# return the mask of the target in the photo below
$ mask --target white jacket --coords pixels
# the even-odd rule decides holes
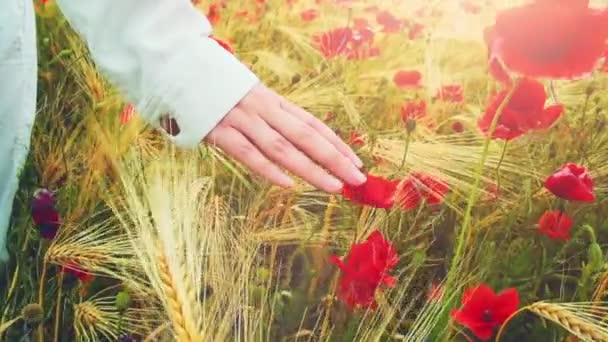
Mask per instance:
[[[183,146],[196,146],[230,109],[235,106],[258,81],[255,75],[215,41],[208,38],[212,29],[205,16],[198,12],[188,0],[57,0],[62,11],[74,28],[82,34],[98,67],[120,88],[149,123],[157,125],[159,117],[168,112],[175,118],[181,131],[174,139],[177,144]]]
[[[150,124],[158,126],[160,116],[167,114],[175,119],[181,132],[172,139],[180,146],[196,146],[230,109],[236,105],[258,81],[255,75],[213,40],[208,38],[212,29],[207,19],[192,6],[189,0],[56,0],[67,19],[85,40],[98,67],[124,94]],[[6,235],[14,195],[17,189],[19,172],[27,156],[31,131],[35,115],[36,75],[36,51],[34,17],[32,0],[3,0],[0,9],[0,261],[6,260]]]

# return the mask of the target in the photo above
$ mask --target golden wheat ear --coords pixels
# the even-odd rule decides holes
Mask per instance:
[[[608,303],[559,303],[537,302],[527,307],[528,310],[543,318],[552,321],[565,329],[577,337],[584,341],[608,341],[608,323],[605,322],[605,318],[608,313]]]

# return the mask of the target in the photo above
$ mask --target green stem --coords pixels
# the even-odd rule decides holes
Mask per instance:
[[[501,179],[500,168],[506,154],[508,143],[509,142],[505,140],[502,151],[501,156],[498,163],[496,167],[497,190],[498,193],[500,193],[501,187]]]
[[[452,262],[449,269],[445,288],[446,293],[453,290],[454,284],[459,274],[465,274],[459,269],[463,262],[466,242],[470,237],[470,230],[472,218],[472,210],[478,198],[479,192],[479,187],[489,151],[490,144],[494,132],[497,126],[499,120],[506,106],[510,101],[521,80],[517,79],[509,92],[497,110],[489,128],[483,147],[481,158],[475,172],[474,183],[467,202],[467,206],[465,211],[462,224],[458,233],[457,243]]]
[[[401,171],[405,165],[408,153],[410,142],[411,134],[412,133],[408,132],[406,137],[405,148],[401,164],[400,165],[399,171]]]

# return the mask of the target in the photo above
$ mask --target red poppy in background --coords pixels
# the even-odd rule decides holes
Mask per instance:
[[[436,205],[442,203],[445,196],[449,190],[449,186],[444,182],[432,176],[421,173],[413,173],[413,174],[398,184],[396,192],[396,199],[401,207],[406,210],[410,210],[420,206],[424,202],[429,205]]]
[[[561,168],[545,180],[544,187],[558,197],[570,201],[587,202],[591,202],[595,200],[594,189],[594,183],[586,168],[573,163],[567,163]]]
[[[426,116],[426,101],[422,100],[417,101],[413,100],[409,101],[402,105],[400,113],[401,115],[401,120],[405,123],[409,119],[417,120]]]
[[[608,47],[606,47],[606,50],[604,54],[604,65],[602,69],[604,72],[608,72]]]
[[[353,20],[353,27],[356,29],[369,29],[370,27],[368,22],[367,19],[363,18],[356,18],[354,19]]]
[[[222,47],[227,51],[232,54],[234,54],[234,50],[230,42],[226,40],[221,39],[215,36],[211,35],[209,38],[215,41]]]
[[[589,9],[589,0],[537,0],[529,4],[501,11],[497,15],[495,25],[486,30],[486,39],[491,55],[497,56],[511,70],[530,77],[543,77],[561,79],[572,79],[593,71],[604,49],[608,34],[608,10]]]
[[[381,11],[376,14],[376,19],[377,23],[383,26],[383,32],[388,33],[392,33],[396,32],[400,30],[403,24],[403,22],[395,17],[394,15],[387,11]]]
[[[50,191],[46,189],[37,189],[34,193],[31,203],[31,212],[32,218],[43,238],[51,240],[55,238],[61,224],[61,219],[59,213],[56,208],[56,202],[54,194]]]
[[[345,198],[350,200],[355,203],[363,205],[368,205],[373,207],[386,209],[391,208],[394,204],[394,198],[397,185],[400,181],[396,180],[389,180],[369,174],[367,174],[367,181],[361,185],[357,186],[353,186],[346,184],[344,185],[342,193]]]
[[[351,29],[345,27],[343,28],[337,28],[320,34],[313,37],[313,39],[317,45],[322,54],[327,58],[333,58],[341,55],[347,52],[349,43],[351,40],[353,33]]]
[[[131,119],[134,115],[135,110],[133,105],[129,102],[123,109],[120,114],[120,122],[123,124],[127,124]]]
[[[342,277],[340,281],[338,295],[350,308],[355,308],[359,307],[372,309],[376,307],[375,296],[375,292],[381,284],[391,287],[395,285],[396,279],[388,274],[397,264],[399,260],[395,249],[389,241],[385,240],[380,231],[375,231],[369,235],[366,241],[353,245],[345,259],[343,260],[335,256],[331,256],[331,261],[338,266],[342,273]]]
[[[510,140],[520,136],[531,130],[535,130],[546,129],[553,125],[563,112],[563,106],[558,104],[545,108],[546,96],[544,85],[536,80],[524,78],[517,86],[510,100],[504,108],[492,137],[494,138]],[[487,134],[490,128],[491,123],[498,109],[511,91],[510,89],[505,89],[494,96],[484,114],[478,121],[478,126],[483,132]]]
[[[317,18],[319,14],[318,10],[314,9],[309,9],[304,11],[300,14],[302,21],[308,22],[312,21]]]
[[[463,90],[462,86],[458,84],[453,84],[449,85],[443,85],[438,91],[436,97],[441,100],[446,102],[461,103],[464,101],[464,97]]]
[[[61,272],[65,274],[69,274],[75,277],[84,284],[86,284],[94,280],[95,279],[95,275],[91,274],[72,264],[68,264],[63,266],[62,265]]]
[[[518,291],[514,288],[509,288],[498,294],[495,294],[494,290],[485,284],[464,291],[462,302],[462,308],[457,310],[452,310],[451,315],[456,321],[470,329],[473,334],[480,339],[485,341],[490,339],[494,332],[494,328],[502,325],[519,307],[519,296]]]
[[[549,238],[557,240],[568,240],[571,238],[570,231],[573,225],[573,220],[566,213],[559,211],[546,211],[540,218],[538,222],[538,228],[537,232],[547,235]]]
[[[460,7],[466,12],[472,14],[476,14],[480,13],[481,9],[481,5],[476,4],[472,1],[468,0],[462,0],[464,1],[460,1]]]
[[[455,133],[463,133],[465,129],[465,128],[462,122],[460,121],[454,121],[451,126],[452,131]]]
[[[210,4],[207,15],[209,22],[213,25],[217,24],[221,18],[220,10],[221,4],[216,2],[211,4]]]
[[[398,70],[393,77],[393,81],[397,87],[402,88],[418,87],[420,84],[422,76],[420,72],[415,70]]]
[[[356,146],[361,146],[365,144],[365,140],[364,139],[360,133],[356,131],[351,131],[350,133],[349,142],[351,145]]]
[[[408,32],[408,37],[410,40],[414,40],[418,38],[422,33],[425,27],[423,24],[419,23],[414,23],[410,25],[409,34]]]

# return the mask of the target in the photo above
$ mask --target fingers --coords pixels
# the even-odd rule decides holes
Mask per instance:
[[[317,162],[321,166],[327,169],[334,175],[348,183],[354,185],[359,185],[365,182],[366,178],[350,159],[340,152],[337,148],[315,129],[290,113],[277,108],[274,112],[259,113],[265,121],[280,134],[310,158]]]
[[[326,139],[331,143],[332,143],[337,150],[346,156],[359,168],[363,167],[363,163],[351,148],[331,129],[320,120],[313,115],[307,112],[303,109],[291,103],[285,99],[282,99],[281,106],[287,111],[291,113],[307,124],[314,128],[316,130]]]
[[[274,184],[285,187],[291,187],[295,184],[293,180],[268,159],[242,134],[234,128],[220,125],[215,128],[207,137],[208,142],[217,146],[233,158],[239,161],[253,172],[265,178]]]
[[[326,172],[292,144],[289,138],[285,137],[271,127],[259,116],[255,114],[249,114],[237,108],[233,110],[236,115],[232,116],[226,123],[230,125],[242,133],[267,157],[319,189],[327,192],[334,193],[341,191],[343,185],[340,181]]]

